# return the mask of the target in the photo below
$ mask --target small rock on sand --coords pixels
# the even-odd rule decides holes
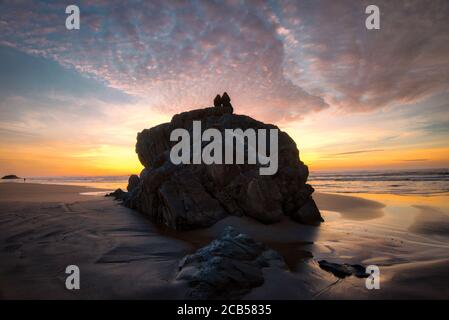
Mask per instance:
[[[193,254],[187,256],[182,259],[179,266],[179,272],[176,279],[182,281],[187,281],[190,288],[187,294],[187,298],[192,299],[239,299],[253,288],[260,286],[264,283],[264,277],[262,272],[262,268],[270,267],[283,269],[287,268],[283,258],[278,252],[268,248],[264,244],[255,241],[247,235],[239,233],[229,225],[223,232],[220,238],[213,241],[208,245],[198,250]]]

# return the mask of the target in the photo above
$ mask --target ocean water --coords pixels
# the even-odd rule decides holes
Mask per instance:
[[[365,171],[311,172],[308,182],[318,191],[332,193],[358,193],[381,194],[414,195],[429,195],[449,193],[449,169],[399,170]],[[27,178],[26,182],[35,183],[73,185],[85,186],[113,190],[119,188],[126,189],[128,176],[96,176],[76,177],[62,176],[60,177],[31,177]],[[4,182],[14,181],[18,183],[23,183],[23,180],[0,180]]]
[[[413,195],[429,195],[449,193],[449,169],[446,168],[442,169],[399,170],[366,171],[328,172],[311,172],[308,182],[318,191],[332,193],[359,193],[382,194]]]

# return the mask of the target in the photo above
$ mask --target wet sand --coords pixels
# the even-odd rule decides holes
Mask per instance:
[[[443,205],[449,197],[432,200],[428,198],[384,198],[370,195],[365,197],[324,194],[316,194],[315,198],[326,222],[319,227],[302,226],[286,218],[278,224],[264,225],[249,218],[227,217],[208,229],[178,233],[156,226],[139,214],[120,205],[111,199],[100,196],[84,195],[101,190],[72,186],[8,183],[1,183],[0,191],[0,297],[4,299],[92,299],[115,299],[119,298],[140,299],[183,299],[186,289],[182,283],[174,281],[178,261],[185,255],[204,245],[217,236],[226,226],[230,225],[279,251],[285,258],[290,270],[264,269],[265,283],[247,295],[246,299],[344,299],[449,298],[449,290],[446,286],[449,278],[449,234],[440,224],[448,218],[448,208]],[[352,277],[341,280],[319,268],[317,261],[321,259],[341,263],[377,264],[381,271],[381,290],[367,290],[363,279]],[[65,288],[65,267],[72,264],[79,265],[81,273],[81,290],[70,291]]]
[[[319,206],[320,210],[327,210],[336,211],[340,213],[342,217],[354,220],[367,220],[379,218],[384,215],[383,209],[385,205],[379,202],[358,197],[345,195],[345,196],[333,194],[316,193],[314,197]]]
[[[92,199],[80,194],[83,193],[103,191],[101,189],[73,186],[65,186],[49,184],[23,183],[20,182],[0,183],[0,202],[38,202],[42,203],[51,202],[59,202],[82,201],[90,200]]]
[[[111,199],[98,196],[86,196],[79,193],[92,192],[90,188],[67,186],[7,183],[1,183],[0,188],[0,264],[0,298],[7,299],[148,299],[182,298],[183,291],[180,284],[171,282],[180,257],[193,249],[188,244],[160,235],[154,225],[149,222],[139,214],[118,204]],[[65,268],[69,265],[77,265],[80,269],[80,290],[69,291],[65,287]],[[4,196],[8,192],[11,197],[11,202]],[[28,197],[23,201],[17,201],[22,197]]]

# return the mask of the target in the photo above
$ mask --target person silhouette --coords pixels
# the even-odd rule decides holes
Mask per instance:
[[[228,92],[224,92],[221,98],[222,105],[225,107],[229,107],[232,108],[232,104],[230,102],[231,100],[228,94],[226,93]]]
[[[222,106],[222,99],[219,94],[215,97],[214,101],[214,105],[215,107],[219,107]]]

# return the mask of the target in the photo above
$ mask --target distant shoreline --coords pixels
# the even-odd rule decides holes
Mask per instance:
[[[101,191],[107,191],[106,189],[102,189],[83,186],[49,184],[22,182],[15,182],[10,181],[6,182],[0,183],[0,201],[10,201],[17,202],[15,201],[28,202],[41,202],[64,201],[72,200],[76,201],[83,200],[89,200],[89,197],[81,194],[82,193]]]

